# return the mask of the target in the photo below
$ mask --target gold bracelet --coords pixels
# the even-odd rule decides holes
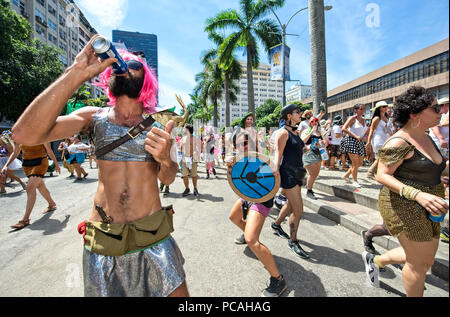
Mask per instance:
[[[415,200],[416,196],[422,191],[410,186],[406,186],[402,192],[402,196],[409,200]]]

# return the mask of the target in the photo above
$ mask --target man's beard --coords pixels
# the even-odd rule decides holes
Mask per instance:
[[[113,96],[117,98],[123,96],[128,96],[129,98],[136,99],[138,98],[143,85],[144,79],[139,77],[133,76],[130,72],[129,75],[130,77],[121,76],[117,76],[113,75],[108,83],[108,87]]]

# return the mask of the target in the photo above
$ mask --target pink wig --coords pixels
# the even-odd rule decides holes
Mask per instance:
[[[154,112],[156,103],[157,102],[156,98],[158,87],[158,83],[156,77],[154,73],[142,59],[135,55],[123,49],[119,49],[118,51],[121,56],[124,60],[135,60],[141,62],[144,66],[144,79],[143,86],[139,95],[138,102],[141,102],[146,113],[150,114]],[[108,67],[104,72],[100,74],[100,82],[94,84],[97,86],[103,88],[106,92],[110,101],[109,101],[108,105],[115,106],[117,98],[113,96],[108,87],[108,83],[112,74],[112,68]]]

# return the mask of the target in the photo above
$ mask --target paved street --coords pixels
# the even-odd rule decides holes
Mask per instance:
[[[81,261],[82,249],[82,238],[77,232],[77,225],[86,218],[90,211],[97,185],[97,169],[90,169],[86,162],[84,166],[89,175],[86,180],[78,182],[68,177],[68,171],[62,168],[62,175],[44,178],[59,208],[53,213],[41,215],[47,203],[39,194],[31,219],[31,225],[20,231],[11,231],[9,226],[16,223],[23,216],[26,200],[26,194],[17,183],[7,188],[8,194],[0,196],[0,296],[83,296]],[[269,275],[247,246],[234,244],[234,239],[242,233],[228,220],[229,211],[237,197],[228,185],[224,168],[217,168],[219,179],[205,180],[204,165],[198,167],[200,174],[199,187],[200,196],[197,200],[193,195],[183,198],[181,194],[185,188],[179,176],[170,188],[171,194],[165,197],[161,194],[163,205],[173,204],[175,211],[174,219],[175,231],[173,235],[178,243],[186,260],[185,267],[190,296],[220,297],[259,297],[262,289],[266,287]],[[299,230],[300,243],[311,256],[311,260],[304,260],[295,255],[287,246],[288,241],[273,235],[270,225],[279,210],[273,209],[263,228],[261,240],[271,251],[280,270],[287,282],[288,288],[283,296],[296,297],[394,297],[405,296],[401,278],[401,271],[393,267],[388,267],[386,272],[380,274],[381,288],[377,289],[366,285],[364,267],[360,254],[363,250],[360,236],[311,210],[306,209]],[[448,282],[429,274],[426,281],[425,297],[449,297]],[[282,227],[288,231],[287,220]]]

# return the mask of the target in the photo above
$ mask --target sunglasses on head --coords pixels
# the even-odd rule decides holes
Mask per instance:
[[[432,108],[436,113],[440,113],[441,111],[442,105],[436,104],[432,105],[429,107]]]
[[[128,68],[131,69],[138,71],[139,70],[142,68],[143,68],[143,64],[141,62],[134,60],[126,60],[125,62]]]

